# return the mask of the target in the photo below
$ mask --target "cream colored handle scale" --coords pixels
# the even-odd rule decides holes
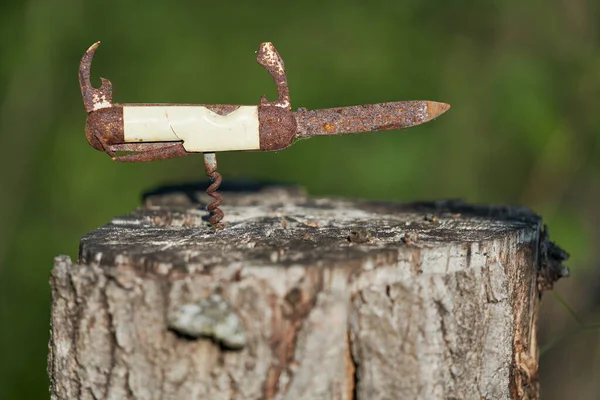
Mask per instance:
[[[124,142],[150,142],[183,141],[183,146],[187,152],[211,152],[241,150],[260,150],[260,145],[258,111],[258,106],[242,106],[227,115],[220,115],[202,106],[180,106],[160,105],[156,106],[123,106]]]

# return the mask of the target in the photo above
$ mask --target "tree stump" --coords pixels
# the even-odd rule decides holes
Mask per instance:
[[[274,187],[255,192],[224,193],[225,230],[216,232],[205,223],[206,214],[192,189],[148,195],[143,207],[82,237],[77,265],[64,255],[56,258],[51,278],[52,302],[49,369],[52,399],[463,399],[538,399],[537,308],[541,292],[568,271],[560,263],[567,255],[548,241],[539,217],[524,208],[474,206],[458,202],[395,204],[306,197],[300,189]]]

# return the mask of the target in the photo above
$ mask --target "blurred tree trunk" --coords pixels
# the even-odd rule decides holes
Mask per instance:
[[[79,264],[74,264],[66,257],[57,257],[52,274],[52,331],[49,361],[52,399],[489,399],[538,399],[536,323],[541,286],[551,286],[560,268],[547,262],[549,251],[539,217],[521,208],[479,207],[447,202],[402,205],[307,198],[298,190],[273,188],[254,193],[225,193],[226,230],[215,232],[204,224],[204,211],[178,191],[147,197],[146,207],[86,235],[81,242]]]

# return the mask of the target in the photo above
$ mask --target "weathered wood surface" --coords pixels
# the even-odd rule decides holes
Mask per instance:
[[[540,218],[523,208],[480,207],[454,202],[398,204],[307,198],[298,190],[273,188],[257,193],[225,194],[226,229],[216,233],[202,220],[206,213],[181,192],[148,197],[145,208],[115,220],[83,237],[77,265],[67,257],[57,257],[52,274],[52,325],[49,362],[52,399],[509,399],[538,398],[536,322],[540,289],[550,286],[565,271],[559,262],[566,257],[543,237]]]

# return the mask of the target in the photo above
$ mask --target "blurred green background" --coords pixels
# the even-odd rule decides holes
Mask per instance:
[[[84,51],[95,41],[102,40],[93,65],[93,82],[98,86],[100,75],[114,82],[114,102],[161,102],[257,104],[263,92],[272,100],[277,93],[269,75],[254,61],[260,41],[273,41],[285,61],[293,107],[319,108],[401,100],[429,99],[451,103],[452,109],[438,120],[404,131],[305,140],[280,153],[220,153],[219,170],[228,181],[245,178],[285,181],[305,186],[310,194],[404,201],[462,197],[472,202],[526,205],[545,217],[553,239],[571,253],[572,278],[558,283],[557,290],[587,323],[598,319],[600,298],[598,261],[600,254],[600,3],[589,0],[505,0],[317,1],[205,2],[30,0],[1,2],[0,15],[0,399],[40,399],[48,397],[46,367],[50,294],[48,280],[54,256],[66,253],[75,259],[80,236],[139,205],[141,192],[165,183],[179,183],[205,179],[201,156],[144,164],[119,164],[89,147],[84,136],[85,114],[77,80],[78,63]],[[541,356],[542,395],[544,399],[597,398],[600,387],[600,339],[598,330],[581,331],[552,294],[543,296],[540,339],[541,345],[574,330]]]

